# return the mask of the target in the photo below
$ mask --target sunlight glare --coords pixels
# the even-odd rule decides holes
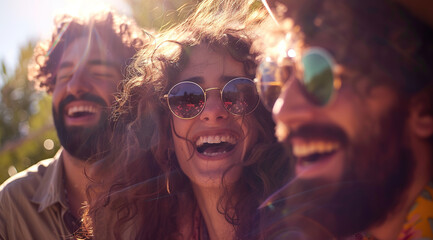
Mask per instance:
[[[118,5],[123,3],[120,1],[95,0],[94,0],[65,0],[65,1],[61,9],[56,10],[56,14],[67,14],[73,16],[87,16],[95,12],[100,11],[105,11],[111,9],[117,9],[121,13],[125,14],[125,5],[121,6]]]

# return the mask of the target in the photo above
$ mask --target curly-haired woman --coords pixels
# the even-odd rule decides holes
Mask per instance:
[[[288,174],[288,162],[274,137],[274,125],[270,113],[261,105],[253,80],[256,66],[255,55],[251,50],[252,35],[245,26],[247,21],[260,21],[260,15],[248,14],[242,1],[232,2],[228,1],[217,4],[204,1],[186,21],[160,34],[153,43],[140,52],[130,70],[130,77],[119,100],[115,116],[117,120],[112,155],[107,157],[116,159],[111,166],[101,166],[101,173],[111,177],[110,187],[91,204],[89,215],[92,219],[93,234],[97,239],[111,233],[116,238],[152,239],[257,239],[260,215],[257,209],[261,202],[281,184]]]

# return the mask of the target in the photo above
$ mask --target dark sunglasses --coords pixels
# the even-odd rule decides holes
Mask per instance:
[[[283,85],[288,81],[298,80],[304,94],[314,103],[319,106],[325,106],[330,100],[334,92],[340,88],[341,84],[341,80],[335,76],[334,69],[334,60],[328,52],[322,48],[314,47],[306,50],[301,58],[301,66],[295,67],[294,59],[288,55],[278,62],[268,57],[258,67],[255,80],[260,97],[266,108],[271,111],[275,102],[278,98],[281,92]]]
[[[213,88],[203,89],[201,86],[194,82],[188,81],[181,82],[174,85],[164,97],[167,99],[167,103],[171,112],[177,117],[183,119],[191,119],[196,117],[204,110],[207,97],[207,92],[213,90],[219,90],[222,102],[225,109],[232,114],[237,115],[246,115],[252,113],[259,103],[259,97],[254,82],[247,78],[240,77],[231,80],[225,84],[222,89],[214,87]]]

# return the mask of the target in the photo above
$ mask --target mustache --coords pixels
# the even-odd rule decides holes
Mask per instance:
[[[96,95],[90,93],[86,93],[77,97],[73,95],[69,95],[60,102],[59,107],[59,112],[63,112],[65,106],[73,101],[82,100],[93,102],[98,104],[104,107],[104,108],[108,107],[107,103],[100,97]]]
[[[337,126],[330,124],[314,123],[310,123],[301,126],[295,130],[291,130],[290,133],[289,138],[301,137],[305,139],[313,139],[322,137],[327,139],[334,140],[338,141],[344,144],[348,142],[348,137],[344,130]]]

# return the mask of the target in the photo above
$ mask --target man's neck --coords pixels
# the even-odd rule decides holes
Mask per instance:
[[[402,200],[394,211],[389,214],[385,222],[377,226],[371,228],[367,231],[378,239],[385,240],[392,239],[396,239],[401,231],[406,220],[407,215],[421,192],[432,179],[433,177],[431,170],[433,168],[432,153],[428,142],[412,138],[411,141],[413,158],[415,166],[413,173],[412,180],[407,189],[403,194],[401,198]]]
[[[86,200],[86,189],[89,182],[88,177],[86,174],[89,169],[89,165],[82,160],[74,157],[64,150],[63,155],[65,179],[65,186],[67,194],[67,199],[71,213],[78,219],[81,217],[81,212],[80,210]]]

